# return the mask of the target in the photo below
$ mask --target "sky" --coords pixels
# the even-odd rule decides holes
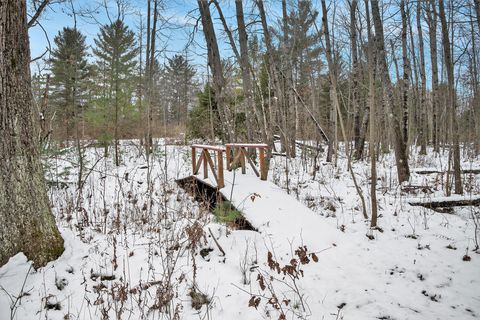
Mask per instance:
[[[168,22],[168,29],[163,27],[157,40],[158,60],[162,62],[177,53],[186,54],[187,58],[194,64],[199,72],[196,74],[204,74],[206,69],[206,50],[199,20],[199,29],[195,29],[196,20],[199,16],[196,0],[164,0],[162,15]],[[65,27],[74,27],[74,20],[72,6],[69,1],[59,4],[55,3],[47,7],[38,20],[40,24],[29,29],[31,53],[32,59],[42,55],[50,45],[54,47],[54,37]],[[100,25],[109,23],[109,15],[112,20],[117,11],[114,0],[107,1],[109,14],[107,15],[105,7],[101,5],[104,0],[72,0],[74,9],[77,13],[77,27],[86,37],[86,42],[89,47],[94,46],[94,40],[98,33]],[[128,0],[129,5],[124,22],[138,34],[140,22],[142,15],[144,27],[146,22],[146,0]],[[219,21],[215,19],[216,29],[219,46],[222,53],[222,59],[234,56],[223,32],[223,28]],[[235,21],[235,8],[233,0],[220,0],[223,12],[233,29]],[[265,6],[270,19],[280,14],[280,1],[268,1]],[[250,18],[249,13],[252,7],[245,2],[244,9],[247,22]],[[83,15],[79,13],[87,10],[94,13]],[[32,72],[37,71],[38,67],[35,63],[32,67]],[[215,18],[216,11],[212,4],[211,11]],[[88,57],[93,61],[93,56]],[[45,58],[49,57],[47,52]]]
[[[165,1],[165,6],[161,14],[168,22],[168,29],[161,30],[161,34],[157,39],[157,50],[162,49],[158,57],[160,61],[164,61],[166,57],[170,57],[177,53],[185,53],[185,48],[194,29],[193,23],[195,23],[193,16],[199,15],[196,11],[196,1],[182,0]],[[43,54],[50,44],[54,48],[54,37],[65,27],[73,27],[75,22],[69,2],[62,4],[53,4],[46,9],[39,20],[41,27],[38,25],[29,29],[31,54],[32,59]],[[76,12],[88,10],[95,12],[87,15],[77,14],[77,27],[86,37],[86,42],[90,52],[101,25],[110,23],[105,7],[99,7],[99,1],[85,0],[72,0]],[[145,29],[146,1],[130,0],[130,5],[125,16],[124,22],[138,35],[141,17],[142,15]],[[205,59],[202,55],[206,51],[202,48],[203,34],[196,32],[195,41],[187,51],[188,58],[196,64],[202,64]],[[111,19],[116,19],[117,12],[111,0],[108,11]],[[190,12],[193,17],[188,17]],[[92,56],[88,58],[93,60]]]
[[[77,14],[77,27],[86,37],[87,46],[93,46],[101,25],[109,23],[109,17],[115,16],[117,11],[115,6],[116,0],[51,0],[53,4],[47,7],[39,19],[40,24],[29,29],[31,53],[33,59],[43,54],[50,43],[53,48],[54,44],[53,39],[64,26],[74,27],[74,22],[72,11],[72,4]],[[196,67],[198,80],[206,80],[206,49],[200,21],[198,21],[199,29],[195,28],[199,14],[197,7],[197,0],[160,0],[163,4],[161,15],[168,23],[166,27],[162,27],[157,38],[158,61],[165,63],[167,58],[177,53],[185,55],[190,62]],[[129,4],[124,19],[125,23],[138,33],[141,17],[145,28],[146,4],[147,0],[120,0]],[[214,6],[212,5],[211,10],[216,28],[216,33],[222,58],[232,58],[233,55]],[[384,25],[386,37],[392,36],[398,40],[398,36],[400,25],[398,6],[393,5],[384,14],[389,23]],[[269,24],[273,27],[281,15],[281,0],[269,0],[264,2]],[[219,0],[224,14],[231,28],[235,32],[236,21],[234,0]],[[257,11],[253,9],[253,0],[243,0],[245,16],[247,23],[253,20],[258,21]],[[430,69],[427,27],[423,21],[426,62],[426,68]],[[316,23],[320,23],[321,13],[319,0],[312,0],[313,7],[320,11]],[[339,25],[345,23],[341,19],[349,19],[345,15],[336,19]],[[35,73],[38,66],[33,63],[31,72]],[[94,12],[87,15],[79,14],[87,10]],[[258,23],[251,26],[259,31],[260,26]],[[341,33],[343,28],[335,28],[332,30]],[[394,69],[391,67],[391,77],[395,78]],[[333,0],[329,2],[330,10],[335,2]],[[107,3],[109,15],[107,13],[103,3]],[[427,86],[430,87],[430,77],[427,77]],[[89,59],[93,61],[94,57],[90,55]],[[346,55],[343,59],[350,59]],[[54,3],[60,1],[64,3]]]

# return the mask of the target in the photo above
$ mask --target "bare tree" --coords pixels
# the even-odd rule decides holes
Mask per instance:
[[[397,170],[398,179],[400,183],[409,180],[410,172],[408,163],[407,150],[398,118],[394,109],[395,102],[393,86],[391,80],[387,63],[384,40],[384,34],[381,16],[380,15],[379,3],[376,1],[371,1],[372,12],[372,16],[374,24],[377,55],[379,65],[379,69],[378,71],[385,87],[383,99],[383,103],[386,108],[387,115],[390,121],[391,135],[393,140]]]
[[[326,56],[329,68],[329,77],[331,86],[330,91],[330,97],[336,113],[337,113],[340,124],[342,134],[345,145],[345,149],[347,157],[347,161],[348,169],[350,172],[356,189],[361,201],[362,205],[362,212],[365,219],[368,219],[366,208],[365,200],[362,192],[357,182],[350,159],[350,155],[347,137],[345,128],[340,108],[340,105],[338,95],[338,83],[337,76],[332,53],[329,31],[327,17],[327,9],[326,5],[325,0],[321,0],[322,8],[322,18],[323,28],[325,39],[325,46]]]
[[[408,10],[408,4],[405,3],[405,0],[401,0],[400,5],[402,24],[401,40],[402,44],[402,57],[403,67],[402,90],[402,98],[401,102],[403,115],[402,120],[402,135],[404,144],[408,144],[408,121],[409,117],[408,106],[409,79],[410,73],[410,64],[408,55],[407,40],[407,17],[406,10]]]
[[[217,40],[209,7],[209,0],[198,0],[197,2],[199,7],[205,40],[207,45],[208,57],[208,65],[212,71],[213,79],[213,86],[215,94],[215,98],[219,111],[219,116],[222,123],[225,127],[225,132],[226,138],[231,142],[234,137],[231,120],[225,98],[226,81],[224,75]]]
[[[444,57],[447,75],[448,93],[448,100],[450,119],[450,129],[452,140],[451,152],[453,148],[453,166],[454,172],[455,194],[463,194],[463,187],[461,178],[460,157],[459,138],[458,127],[456,117],[456,97],[455,88],[454,69],[452,53],[452,48],[450,42],[445,11],[444,2],[443,0],[439,0],[439,14],[442,30],[442,42],[444,50]]]
[[[419,154],[426,155],[427,136],[425,132],[426,127],[427,123],[426,118],[426,75],[425,64],[424,43],[422,27],[421,22],[422,10],[420,1],[418,1],[416,8],[416,19],[418,39],[419,46],[420,64],[421,91],[420,98],[420,116],[419,135],[418,139],[421,147]]]
[[[435,153],[439,151],[438,126],[438,116],[437,118],[439,103],[439,88],[438,70],[437,47],[437,17],[436,6],[435,1],[431,0],[426,0],[426,4],[427,8],[426,12],[428,25],[429,29],[429,40],[430,58],[431,72],[432,94],[431,102],[432,106],[432,141]]]

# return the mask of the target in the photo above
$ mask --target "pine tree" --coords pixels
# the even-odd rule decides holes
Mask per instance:
[[[52,74],[52,103],[56,108],[63,126],[66,130],[67,138],[72,136],[72,129],[78,118],[77,116],[81,108],[86,106],[86,93],[88,86],[88,82],[92,71],[87,60],[87,47],[85,43],[85,37],[78,29],[65,27],[54,39],[56,47],[52,52],[50,63],[50,67]]]
[[[292,10],[289,15],[287,21],[287,29],[289,42],[287,45],[291,53],[293,66],[296,71],[297,69],[298,78],[296,82],[300,86],[305,86],[309,83],[310,74],[315,66],[320,64],[319,55],[321,50],[320,45],[320,33],[313,32],[314,23],[319,15],[318,11],[313,8],[311,0],[299,0],[297,10]]]
[[[119,120],[128,116],[132,106],[132,96],[135,89],[136,71],[138,48],[136,44],[134,32],[130,30],[120,19],[111,24],[102,26],[95,42],[96,46],[93,50],[93,52],[97,58],[97,64],[102,67],[103,73],[105,78],[104,85],[105,98],[107,107],[113,106],[114,110],[114,131],[113,135],[115,143],[115,162],[118,167],[120,163],[118,148],[119,132],[118,133]]]
[[[178,124],[185,122],[189,104],[192,98],[191,91],[193,83],[193,78],[195,74],[195,68],[181,55],[176,54],[172,58],[168,58],[168,62],[165,66],[165,79],[166,85],[169,89],[168,102],[170,119],[174,122]]]

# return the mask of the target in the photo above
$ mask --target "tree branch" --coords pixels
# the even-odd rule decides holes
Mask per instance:
[[[28,23],[28,28],[32,27],[45,8],[49,3],[50,0],[43,0],[43,1],[37,9],[33,17],[32,17]]]

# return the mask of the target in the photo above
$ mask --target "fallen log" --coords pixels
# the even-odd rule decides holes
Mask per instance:
[[[314,146],[307,144],[303,142],[297,141],[295,141],[295,143],[298,147],[302,148],[310,149],[316,151],[322,152],[325,150],[320,146]],[[274,140],[277,141],[281,140],[280,136],[278,135],[274,135]]]
[[[432,209],[443,208],[449,208],[457,206],[480,206],[480,197],[473,197],[471,198],[436,198],[438,199],[433,198],[427,201],[414,201],[414,200],[407,202],[413,206],[422,206],[426,208]]]
[[[405,185],[401,187],[401,189],[402,191],[408,193],[412,193],[416,191],[420,191],[424,193],[429,193],[429,194],[433,193],[432,189],[430,186],[420,185]]]
[[[442,173],[447,173],[447,171],[443,171],[434,169],[421,169],[417,170],[414,170],[415,173],[423,175],[429,174]],[[476,169],[465,169],[461,170],[461,173],[464,174],[480,174],[480,169],[478,168],[474,168]],[[448,171],[448,173],[452,174],[454,172],[452,171]]]

